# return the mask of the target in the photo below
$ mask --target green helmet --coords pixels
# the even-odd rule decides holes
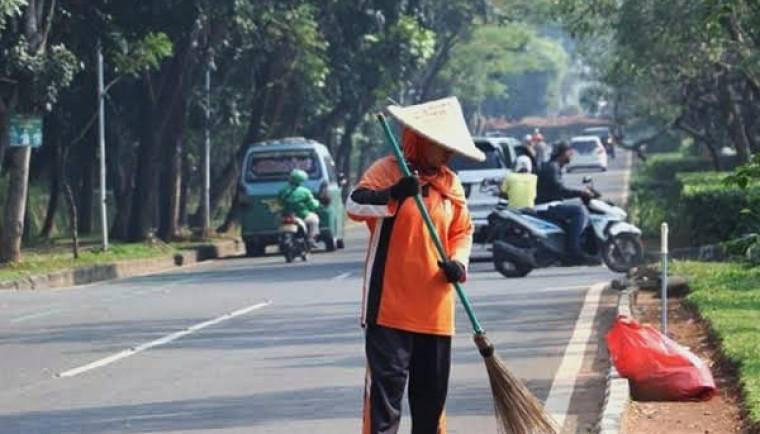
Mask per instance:
[[[290,173],[289,180],[291,184],[298,185],[303,184],[308,178],[308,176],[306,172],[302,170],[298,169],[293,169]]]

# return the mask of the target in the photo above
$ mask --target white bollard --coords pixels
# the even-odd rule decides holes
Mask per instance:
[[[661,225],[661,275],[661,330],[663,334],[667,335],[668,317],[668,253],[669,255],[668,246],[668,236],[669,230],[667,222],[663,222]]]

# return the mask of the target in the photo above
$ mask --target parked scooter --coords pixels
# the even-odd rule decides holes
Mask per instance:
[[[287,263],[291,263],[295,258],[300,257],[303,261],[307,261],[311,251],[311,247],[308,239],[306,222],[292,214],[288,213],[282,215],[278,232],[279,234],[279,247],[280,253],[284,256]]]
[[[547,267],[557,263],[564,265],[572,263],[574,258],[569,257],[567,253],[567,235],[561,224],[541,218],[541,211],[562,202],[553,202],[537,206],[535,210],[514,210],[502,205],[489,216],[489,240],[493,245],[494,266],[501,274],[509,278],[526,276],[535,268]],[[605,263],[610,270],[622,273],[641,263],[643,259],[643,245],[640,238],[642,231],[626,221],[627,215],[623,209],[609,202],[600,200],[601,194],[593,189],[592,180],[587,176],[584,181],[594,193],[594,199],[582,200],[590,213],[590,223],[582,235],[582,248],[587,255],[598,258]]]

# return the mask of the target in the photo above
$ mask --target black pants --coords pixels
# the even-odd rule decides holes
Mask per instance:
[[[366,331],[367,381],[365,388],[364,434],[394,434],[398,432],[404,391],[408,378],[409,386],[408,394],[412,420],[412,434],[445,434],[444,408],[447,394],[450,368],[451,344],[451,337],[415,333],[368,324]]]

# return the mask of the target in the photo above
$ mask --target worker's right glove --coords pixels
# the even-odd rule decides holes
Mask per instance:
[[[447,260],[443,261],[438,262],[439,267],[443,270],[445,276],[448,282],[453,283],[462,283],[466,281],[466,269],[464,265],[458,261],[454,260]]]
[[[390,197],[399,202],[408,197],[416,196],[420,191],[420,187],[419,180],[413,176],[404,176],[396,184],[390,187]]]

